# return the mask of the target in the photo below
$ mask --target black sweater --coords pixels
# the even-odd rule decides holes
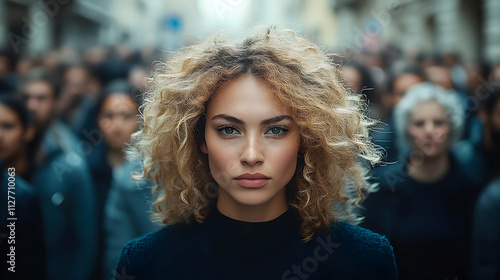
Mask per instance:
[[[144,279],[320,279],[398,279],[392,248],[386,238],[363,228],[342,222],[333,223],[329,232],[316,234],[311,241],[303,243],[299,234],[299,224],[297,214],[291,209],[272,221],[253,223],[238,221],[225,216],[215,208],[203,224],[177,225],[168,226],[127,243],[124,248],[117,267],[115,279]]]
[[[474,203],[479,189],[470,181],[452,156],[449,172],[439,181],[432,183],[421,183],[409,176],[406,164],[402,162],[383,168],[379,168],[376,173],[380,179],[380,191],[369,195],[363,205],[366,209],[364,222],[360,225],[376,232],[386,235],[394,247],[394,251],[401,279],[468,279],[470,267],[471,234]]]

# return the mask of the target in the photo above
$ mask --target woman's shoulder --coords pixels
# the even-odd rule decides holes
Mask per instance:
[[[336,254],[335,262],[347,260],[343,265],[347,270],[349,267],[356,268],[359,275],[372,277],[372,279],[397,279],[398,274],[394,257],[393,249],[386,237],[365,228],[345,222],[332,222],[329,233],[326,237],[326,243],[336,244]]]
[[[179,247],[187,246],[185,243],[192,239],[193,230],[193,226],[168,225],[161,228],[134,239],[125,244],[122,250],[120,258],[117,265],[115,279],[123,279],[124,275],[138,277],[139,280],[148,275],[152,264],[157,263],[172,263],[168,260],[173,258]]]
[[[357,249],[368,251],[366,252],[383,254],[390,253],[392,256],[392,247],[386,237],[382,235],[369,230],[357,225],[354,225],[347,222],[341,221],[343,222],[333,222],[330,228],[331,232],[330,234],[339,242],[343,242],[359,248]]]

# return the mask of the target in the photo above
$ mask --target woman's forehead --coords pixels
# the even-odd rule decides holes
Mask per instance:
[[[290,115],[291,111],[289,107],[278,100],[274,93],[265,82],[254,77],[250,76],[241,76],[228,82],[216,92],[207,108],[207,114],[209,118],[219,114],[236,115],[255,119],[260,118],[264,119],[279,115]]]

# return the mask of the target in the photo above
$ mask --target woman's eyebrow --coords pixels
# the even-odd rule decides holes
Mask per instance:
[[[278,122],[285,119],[289,120],[293,120],[293,118],[289,115],[281,115],[279,116],[264,120],[261,123],[261,125],[266,125]]]
[[[262,125],[266,125],[278,122],[285,119],[289,120],[293,120],[293,118],[289,115],[281,115],[275,117],[264,120],[259,124]],[[240,124],[244,124],[244,121],[241,120],[235,117],[225,114],[220,114],[213,117],[212,120],[219,118],[221,118],[234,123]]]
[[[239,124],[243,124],[245,123],[241,120],[235,117],[224,114],[220,114],[213,117],[212,120],[219,118],[221,118],[227,120],[227,121]]]

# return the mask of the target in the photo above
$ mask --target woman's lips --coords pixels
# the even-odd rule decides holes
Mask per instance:
[[[265,185],[270,179],[236,179],[236,182],[242,186],[246,188],[259,188]]]
[[[246,188],[259,188],[265,185],[271,178],[259,173],[252,174],[248,173],[246,173],[234,178],[236,182],[242,186]]]

